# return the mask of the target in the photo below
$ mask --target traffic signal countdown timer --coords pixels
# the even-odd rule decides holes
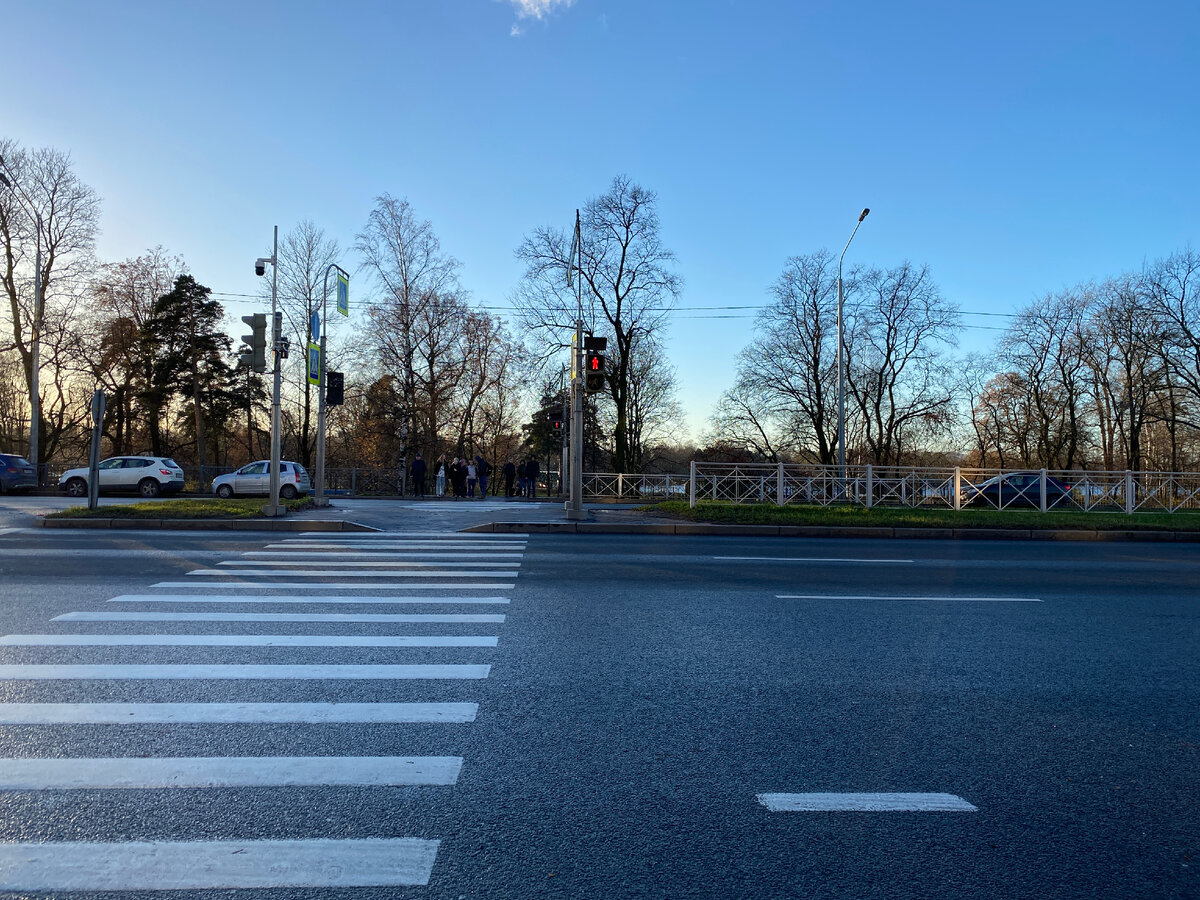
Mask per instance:
[[[585,391],[590,392],[599,392],[604,390],[605,382],[605,367],[606,359],[604,353],[607,347],[607,338],[585,337],[584,342],[585,357],[584,362],[584,369]]]
[[[261,312],[251,315],[242,316],[242,321],[251,326],[252,333],[241,338],[246,347],[241,350],[239,362],[244,365],[248,364],[255,373],[265,373],[267,368],[266,359],[266,315]]]

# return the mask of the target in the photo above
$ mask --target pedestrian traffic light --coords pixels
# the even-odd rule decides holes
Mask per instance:
[[[344,378],[343,373],[329,370],[325,371],[326,387],[326,399],[325,401],[327,406],[338,406],[344,404]]]
[[[243,322],[251,326],[252,333],[241,337],[242,342],[247,346],[241,351],[240,360],[243,364],[248,363],[254,372],[261,373],[266,372],[266,317],[264,313],[255,314],[241,317]]]
[[[585,357],[585,387],[588,392],[598,392],[604,390],[605,376],[605,355],[595,350],[587,350]]]
[[[280,338],[280,357],[285,360],[289,358],[290,348],[290,340],[286,335]]]
[[[563,428],[563,419],[559,416],[551,416],[550,418],[551,426],[555,432],[561,432]]]

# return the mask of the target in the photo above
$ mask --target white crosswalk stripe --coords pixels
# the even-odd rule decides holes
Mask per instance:
[[[161,606],[145,610],[81,609],[52,617],[55,625],[141,623],[175,630],[149,633],[34,633],[1,635],[0,683],[71,681],[78,692],[99,681],[113,685],[100,701],[130,690],[127,702],[0,702],[0,726],[129,726],[90,735],[83,755],[30,756],[10,741],[12,756],[0,759],[0,791],[254,788],[273,791],[325,787],[448,789],[471,761],[458,756],[342,755],[338,728],[381,726],[422,729],[419,750],[432,750],[430,727],[469,726],[478,715],[478,703],[461,701],[461,689],[440,701],[452,683],[477,683],[491,674],[490,662],[472,658],[498,647],[498,634],[469,634],[472,626],[504,624],[505,614],[437,609],[509,605],[528,536],[395,533],[289,538],[188,573],[188,580],[157,582],[148,592],[111,597],[107,604]],[[423,834],[350,840],[306,834],[294,840],[244,840],[0,843],[0,890],[38,892],[421,886],[429,883],[441,841]],[[172,741],[156,731],[150,754],[136,754],[142,726],[325,728],[317,756],[167,755]],[[131,685],[159,685],[158,694],[211,678],[229,683],[235,702],[144,702]],[[430,612],[271,612],[271,604],[297,606],[420,605]],[[308,684],[302,702],[236,700],[255,681],[268,681],[274,694]],[[364,691],[370,682],[390,683],[387,702],[357,702],[333,683]],[[352,633],[272,634],[258,628],[279,623],[297,627],[335,624]],[[257,654],[276,652],[267,662],[225,662],[213,653]],[[427,625],[453,625],[468,633],[406,633]],[[223,607],[213,612],[161,610],[163,604]],[[237,633],[202,633],[207,625],[244,625]],[[403,702],[407,684],[422,686],[411,702]],[[183,662],[159,662],[168,651]],[[108,740],[122,752],[104,755]]]
[[[502,605],[511,603],[508,597],[418,597],[324,596],[316,595],[299,597],[281,596],[213,595],[207,593],[194,595],[178,594],[149,594],[123,595],[108,599],[108,603],[189,604],[285,604],[390,605],[447,604],[460,605]]]

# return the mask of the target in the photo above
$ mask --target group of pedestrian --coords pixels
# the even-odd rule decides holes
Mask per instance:
[[[478,488],[480,500],[486,497],[491,466],[482,456],[476,456],[472,459],[455,457],[449,460],[443,454],[436,463],[435,492],[437,497],[451,496],[457,498],[474,498]],[[417,453],[411,466],[414,497],[425,497],[426,465],[420,453]]]
[[[536,458],[532,457],[517,464],[512,459],[508,460],[502,470],[505,486],[505,494],[506,498],[517,496],[535,499],[537,494],[537,481],[540,471],[540,467]]]
[[[435,462],[435,481],[434,492],[436,497],[474,498],[478,488],[480,500],[486,497],[492,466],[480,455],[470,458],[453,457],[449,461],[444,454]],[[517,464],[510,458],[501,469],[504,485],[505,498],[520,497],[536,499],[540,469],[537,459],[531,456]],[[427,464],[420,453],[416,453],[410,467],[413,497],[426,497]]]

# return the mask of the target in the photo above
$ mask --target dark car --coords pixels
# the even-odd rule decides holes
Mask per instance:
[[[1018,472],[999,475],[982,482],[963,486],[960,495],[962,505],[987,506],[998,508],[1025,507],[1040,508],[1041,503],[1040,472]],[[1049,510],[1069,500],[1071,487],[1058,479],[1047,475],[1046,480],[1046,505]]]
[[[9,454],[0,454],[0,493],[8,493],[15,490],[24,491],[33,489],[39,486],[34,466],[23,457]]]

